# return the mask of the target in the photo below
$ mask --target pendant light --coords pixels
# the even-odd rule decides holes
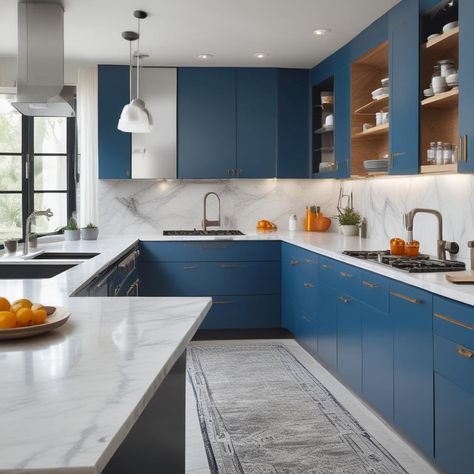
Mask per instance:
[[[130,59],[129,79],[130,81],[130,103],[124,106],[118,125],[118,129],[124,132],[135,133],[149,133],[153,127],[153,123],[152,116],[146,108],[145,103],[140,97],[140,52],[139,48],[140,30],[140,20],[144,19],[148,16],[145,12],[137,10],[133,13],[138,22],[138,33],[127,31],[122,33],[122,37],[131,43],[129,47]],[[135,55],[137,59],[136,76],[136,98],[132,100],[132,75],[133,65],[132,42],[137,40],[137,51]]]

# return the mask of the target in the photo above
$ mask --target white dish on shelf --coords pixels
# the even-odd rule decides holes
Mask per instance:
[[[436,34],[432,34],[427,37],[427,42],[428,42],[440,36],[440,34],[438,33],[434,33]]]
[[[442,29],[443,33],[446,33],[452,30],[458,26],[458,21],[454,21],[449,23],[445,25],[444,25]]]
[[[459,75],[458,73],[455,73],[451,74],[446,77],[446,81],[449,87],[450,86],[457,86],[459,82]]]
[[[387,87],[382,87],[372,91],[372,96],[374,100],[378,97],[381,96],[390,94],[389,93],[389,88]]]
[[[434,94],[434,93],[432,88],[428,88],[424,90],[423,93],[426,98],[432,97]]]

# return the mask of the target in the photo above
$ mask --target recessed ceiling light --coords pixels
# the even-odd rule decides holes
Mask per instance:
[[[268,53],[260,52],[256,52],[258,53],[254,53],[254,57],[255,57],[259,59],[263,59],[269,56],[269,54]]]
[[[331,32],[331,30],[326,28],[324,28],[314,29],[313,34],[315,36],[322,36],[327,34]]]
[[[215,55],[208,53],[202,53],[204,54],[200,54],[196,57],[199,59],[205,60],[208,59],[212,58]]]

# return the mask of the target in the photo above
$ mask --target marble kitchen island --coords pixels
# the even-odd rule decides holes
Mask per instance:
[[[131,459],[133,463],[149,458],[161,469],[167,465],[160,451],[165,448],[172,455],[169,444],[178,440],[175,456],[182,452],[182,463],[184,467],[184,400],[185,394],[184,351],[211,306],[211,298],[70,298],[61,289],[66,273],[50,280],[36,280],[0,281],[1,293],[13,297],[20,295],[51,304],[61,304],[73,313],[68,323],[58,330],[36,338],[0,342],[1,389],[0,394],[0,472],[17,473],[35,472],[62,473],[133,472],[123,462],[121,452],[128,443],[128,453],[138,447]],[[150,428],[160,431],[154,439],[149,436]],[[161,447],[157,441],[164,433],[168,434]],[[137,445],[137,436],[143,441]],[[151,472],[139,468],[138,472]]]

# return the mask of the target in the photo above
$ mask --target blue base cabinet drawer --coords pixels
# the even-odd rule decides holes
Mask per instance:
[[[393,416],[393,328],[391,317],[388,313],[382,312],[364,304],[361,306],[362,326],[362,391],[366,399],[388,420],[392,420]]]
[[[213,297],[213,304],[200,329],[237,329],[260,328],[279,328],[281,324],[280,313],[280,295],[259,295],[257,296],[225,296]]]
[[[474,394],[464,390],[435,372],[435,417],[436,421],[435,444],[435,461],[449,474],[464,474],[472,472],[474,463],[473,441],[474,437]]]
[[[361,392],[362,370],[362,343],[361,306],[359,302],[343,294],[337,293],[337,369],[342,378],[357,392]]]
[[[144,276],[142,280],[141,295],[168,296],[200,296],[237,295],[251,295],[280,294],[280,262],[188,262],[184,263],[154,262],[143,262],[141,266]]]
[[[280,261],[280,241],[254,241],[250,242],[234,241],[183,241],[179,242],[140,242],[141,261],[182,262],[240,261]]]
[[[318,285],[317,293],[318,305],[317,313],[318,325],[318,355],[320,359],[333,369],[337,369],[337,326],[336,303],[336,293],[334,289],[328,286],[322,285]]]
[[[357,298],[359,297],[360,289],[360,275],[361,271],[355,267],[338,262],[335,262],[335,268],[336,288],[347,295]]]
[[[293,333],[297,341],[313,354],[317,354],[317,340],[318,328],[317,321],[313,315],[300,306],[296,306],[294,310],[295,319]]]
[[[359,297],[362,302],[374,308],[387,313],[389,310],[389,279],[371,272],[361,271],[360,278],[360,288]]]

